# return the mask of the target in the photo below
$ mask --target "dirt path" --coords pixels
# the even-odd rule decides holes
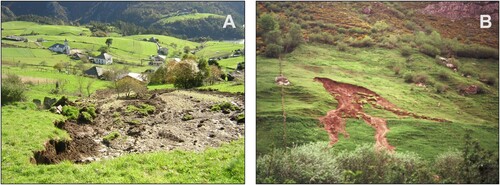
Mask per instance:
[[[416,118],[436,121],[441,122],[448,122],[447,120],[438,118],[433,118],[409,112],[398,108],[390,102],[376,93],[363,87],[345,83],[337,82],[327,78],[314,77],[314,81],[321,82],[326,90],[337,100],[338,104],[337,109],[329,111],[327,115],[319,118],[320,122],[324,124],[324,128],[328,133],[330,138],[330,142],[329,146],[333,146],[338,140],[338,133],[342,133],[346,138],[350,136],[345,129],[346,122],[345,118],[355,118],[362,119],[376,130],[375,136],[376,146],[379,150],[384,148],[392,152],[396,147],[390,145],[385,135],[390,132],[385,119],[371,116],[363,112],[363,104],[368,103],[374,107],[379,109],[383,109],[394,113],[400,116],[411,116]]]
[[[178,149],[183,150],[202,151],[208,147],[217,147],[224,143],[239,139],[244,136],[244,124],[237,120],[237,116],[244,113],[244,96],[213,93],[209,94],[195,91],[164,91],[154,93],[152,97],[142,100],[118,100],[111,98],[78,101],[79,103],[96,105],[97,116],[92,123],[76,123],[68,121],[56,123],[57,127],[66,130],[71,137],[71,141],[49,141],[45,144],[46,150],[34,152],[33,163],[40,164],[53,164],[64,160],[68,160],[78,163],[84,163],[117,157],[129,153],[144,153],[156,151],[168,151]],[[228,111],[212,111],[211,107],[224,102],[229,102],[239,109]],[[140,107],[144,105],[153,106],[155,110],[146,112],[133,111],[131,107]],[[109,139],[109,135],[117,134],[117,138]]]

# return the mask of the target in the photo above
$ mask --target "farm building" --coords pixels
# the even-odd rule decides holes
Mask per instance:
[[[126,78],[130,78],[134,80],[138,81],[142,83],[146,83],[146,81],[147,81],[145,76],[143,75],[142,74],[129,72],[130,73],[123,74],[118,76],[117,81],[119,81]]]
[[[26,38],[18,36],[6,36],[8,37],[3,38],[7,40],[18,41],[23,41],[28,40]]]
[[[64,46],[63,44],[59,44],[59,43],[53,45],[49,47],[49,51],[50,50],[54,52],[60,53],[64,53],[69,55],[70,53],[70,48],[67,40],[64,41]]]
[[[157,56],[153,56],[150,58],[151,60],[149,63],[149,65],[153,65],[158,66],[163,65],[166,59],[166,56],[162,55],[155,55]]]
[[[168,55],[168,48],[163,47],[159,47],[157,53],[160,55],[166,55],[164,56]]]
[[[95,66],[93,66],[93,67],[89,69],[84,72],[85,75],[92,76],[100,79],[101,77],[102,79],[104,71],[101,67]]]
[[[112,56],[106,53],[101,53],[100,55],[93,58],[93,61],[95,64],[108,65],[113,63],[113,59]]]

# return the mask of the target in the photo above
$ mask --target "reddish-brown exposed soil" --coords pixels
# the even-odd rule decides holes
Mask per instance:
[[[96,106],[97,117],[90,123],[74,123],[74,121],[58,122],[54,125],[67,131],[71,137],[71,141],[60,141],[50,140],[45,145],[46,150],[34,152],[33,163],[40,164],[52,164],[67,160],[78,163],[84,163],[121,156],[130,153],[143,153],[157,151],[168,151],[176,149],[197,151],[201,151],[208,147],[217,147],[224,143],[238,139],[244,135],[244,124],[238,122],[237,115],[244,113],[243,96],[212,92],[182,91],[153,91],[154,95],[149,98],[141,100],[118,100],[112,96],[91,100],[78,101],[77,104],[92,104]],[[211,111],[211,107],[222,102],[229,102],[240,109],[232,111]],[[156,110],[147,114],[131,111],[126,108],[132,105],[139,107],[143,104],[154,106]],[[111,132],[120,134],[116,139],[104,140]]]
[[[321,82],[326,90],[337,100],[338,104],[337,109],[329,111],[327,115],[319,118],[320,122],[324,124],[324,128],[328,133],[330,138],[330,142],[329,146],[333,146],[338,140],[338,133],[342,133],[346,139],[350,135],[345,131],[346,122],[345,118],[355,118],[362,119],[376,129],[375,137],[376,143],[376,147],[380,149],[384,148],[391,151],[395,149],[395,147],[390,145],[387,140],[386,135],[389,130],[385,119],[372,116],[363,112],[363,104],[367,103],[376,108],[390,111],[400,116],[410,116],[421,119],[434,120],[432,121],[446,122],[447,120],[419,115],[398,108],[393,104],[376,93],[363,87],[345,83],[338,82],[327,78],[315,77],[313,81]]]

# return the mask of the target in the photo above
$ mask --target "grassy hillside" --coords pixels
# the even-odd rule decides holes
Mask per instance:
[[[88,28],[72,26],[54,25],[42,25],[35,23],[31,22],[19,21],[12,21],[8,22],[2,22],[2,29],[3,27],[2,34],[3,36],[16,35],[35,33],[37,33],[40,35],[56,35],[73,36],[77,36],[81,34],[87,35],[91,35],[91,31]]]
[[[192,14],[189,14],[177,16],[174,16],[161,19],[154,24],[167,24],[179,21],[182,21],[192,19],[202,19],[210,17],[225,18],[224,16],[215,14],[207,13],[196,13]]]
[[[450,70],[437,64],[435,59],[422,54],[415,53],[410,56],[417,60],[409,62],[401,55],[399,51],[380,48],[351,48],[346,52],[340,51],[334,46],[318,44],[305,44],[283,57],[283,73],[290,81],[292,85],[285,87],[285,108],[287,115],[287,147],[311,142],[324,141],[329,141],[328,137],[317,119],[328,111],[336,108],[336,101],[327,92],[320,83],[313,82],[313,77],[324,77],[365,87],[379,94],[402,109],[432,117],[448,119],[452,123],[441,123],[409,118],[400,118],[392,113],[372,108],[367,108],[366,112],[371,115],[387,118],[390,131],[387,136],[389,142],[396,147],[396,151],[407,151],[414,152],[427,159],[433,159],[439,154],[454,148],[460,148],[464,145],[463,136],[471,128],[473,137],[479,140],[483,146],[493,151],[498,151],[498,86],[481,85],[485,88],[486,94],[462,96],[453,89],[441,94],[436,92],[435,86],[420,87],[410,83],[405,83],[402,74],[409,72],[426,72],[435,83],[451,83],[482,84],[475,78],[466,78],[457,73],[449,72],[451,81],[441,81],[436,76],[444,70]],[[257,149],[258,155],[269,153],[274,148],[284,148],[280,90],[274,82],[274,77],[279,75],[279,60],[261,57],[257,57]],[[347,119],[347,131],[352,137],[348,139],[343,138],[332,148],[336,150],[354,149],[358,144],[369,143],[374,144],[374,129],[361,120]],[[464,65],[471,65],[476,73],[490,73],[498,75],[498,61],[493,59],[483,60],[464,58],[457,58]],[[396,75],[391,68],[398,63],[403,67],[400,75]]]

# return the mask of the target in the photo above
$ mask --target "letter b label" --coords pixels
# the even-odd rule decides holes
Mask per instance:
[[[491,20],[491,16],[489,15],[480,15],[480,28],[490,28],[492,25]]]

